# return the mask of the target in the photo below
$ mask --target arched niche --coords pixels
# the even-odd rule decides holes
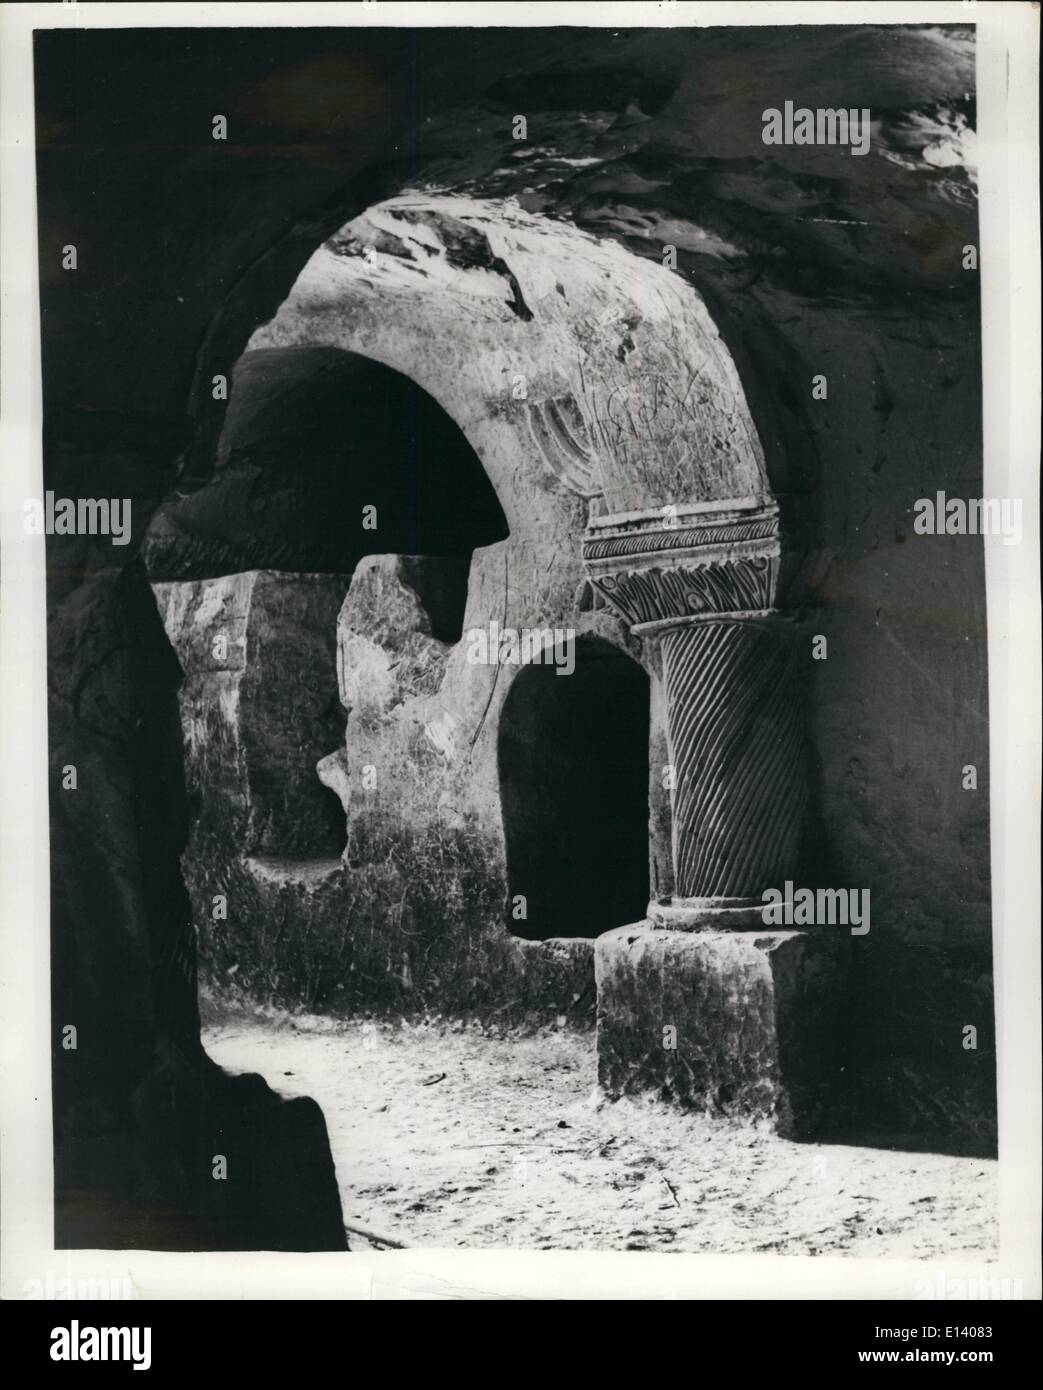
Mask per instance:
[[[590,634],[574,639],[574,666],[530,663],[516,673],[500,716],[497,751],[508,880],[508,927],[514,934],[536,940],[558,937],[591,937],[642,917],[649,897],[648,831],[649,811],[649,678],[643,668],[612,643]]]

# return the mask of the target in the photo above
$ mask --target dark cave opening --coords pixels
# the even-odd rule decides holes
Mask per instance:
[[[144,556],[152,582],[209,578],[256,569],[350,574],[358,560],[369,554],[424,555],[457,560],[458,579],[448,578],[431,616],[444,640],[456,640],[461,627],[467,563],[473,550],[506,538],[509,532],[502,508],[483,466],[461,429],[438,402],[407,376],[374,360],[330,347],[295,347],[246,351],[237,362],[213,470],[203,487],[173,494],[157,512],[144,541]]]
[[[512,933],[532,941],[560,937],[592,937],[644,917],[649,899],[649,678],[640,666],[607,641],[583,635],[575,643],[575,672],[561,675],[553,664],[526,665],[514,679],[500,722],[498,756],[509,885],[508,926]],[[525,918],[518,916],[518,897],[524,897]]]

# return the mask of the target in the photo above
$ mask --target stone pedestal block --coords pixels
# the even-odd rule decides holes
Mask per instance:
[[[644,922],[605,933],[594,943],[598,1002],[597,1047],[599,1086],[611,1098],[650,1092],[699,1111],[738,1118],[770,1120],[782,1134],[800,1138],[818,1131],[827,1118],[831,1086],[841,1063],[838,1035],[845,994],[847,938],[840,930],[669,931]]]

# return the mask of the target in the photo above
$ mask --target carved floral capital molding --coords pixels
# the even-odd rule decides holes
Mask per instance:
[[[592,585],[631,626],[668,622],[717,613],[760,612],[774,608],[781,554],[777,505],[752,499],[672,506],[651,510],[593,518],[582,539],[582,558]]]

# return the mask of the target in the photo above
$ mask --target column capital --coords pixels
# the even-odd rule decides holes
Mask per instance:
[[[776,503],[756,498],[670,505],[652,509],[593,518],[582,538],[582,558],[591,584],[632,627],[651,633],[685,620],[716,615],[737,617],[769,614],[773,609],[777,589],[781,550]]]

